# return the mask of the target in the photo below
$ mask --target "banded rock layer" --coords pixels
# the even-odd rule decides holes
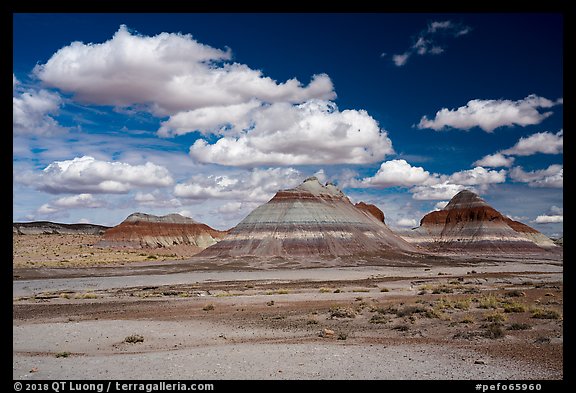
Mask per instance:
[[[355,207],[338,188],[331,184],[322,185],[315,176],[307,179],[299,186],[293,189],[279,191],[270,201],[254,210],[230,232],[223,240],[200,253],[198,257],[231,256],[337,256],[362,255],[380,255],[388,253],[406,253],[417,252],[415,247],[393,233],[383,222],[383,218],[376,218],[372,211]]]
[[[140,213],[134,213],[120,224],[107,230],[97,245],[101,247],[155,248],[182,245],[193,247],[200,251],[214,244],[226,235],[226,232],[216,230],[205,224],[199,223],[192,219],[176,214],[172,214],[165,216],[157,216]]]
[[[555,247],[554,243],[544,235],[533,228],[504,216],[473,192],[464,190],[454,196],[444,209],[429,213],[423,217],[418,228],[399,233],[405,240],[431,249],[448,250],[463,250],[496,251],[500,252],[513,251],[531,252],[540,251],[544,248]]]

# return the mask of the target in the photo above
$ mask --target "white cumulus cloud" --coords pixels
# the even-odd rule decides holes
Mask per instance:
[[[72,209],[95,208],[99,208],[105,206],[105,202],[97,199],[91,194],[87,193],[80,194],[63,197],[42,205],[37,209],[37,213],[43,215],[50,215],[62,211]]]
[[[515,159],[514,157],[507,157],[501,153],[494,153],[496,154],[486,155],[481,159],[474,162],[473,165],[477,166],[496,167],[510,167],[514,163]]]
[[[561,130],[556,134],[549,132],[542,132],[536,133],[524,138],[522,138],[512,147],[501,152],[508,155],[525,156],[533,155],[537,153],[550,154],[563,154],[563,130]]]
[[[479,166],[470,170],[466,170],[454,173],[448,177],[449,182],[462,185],[483,185],[497,183],[504,183],[506,180],[506,170],[502,170],[498,171],[494,170],[488,170]]]
[[[541,224],[556,223],[562,223],[563,221],[563,215],[540,215],[536,217],[536,219],[532,222]]]
[[[396,226],[403,227],[410,227],[412,228],[418,226],[416,219],[402,218],[396,221]]]
[[[452,184],[447,181],[443,181],[445,182],[430,185],[416,186],[411,189],[413,199],[420,200],[443,200],[450,199],[459,192],[465,189],[472,189],[459,184]]]
[[[366,186],[383,188],[387,187],[400,186],[407,187],[422,184],[429,180],[431,177],[430,173],[421,167],[414,167],[404,160],[400,159],[383,162],[377,172],[374,176],[362,179],[361,183]]]
[[[563,208],[554,205],[550,207],[550,213],[554,214],[555,215],[563,215]]]
[[[66,130],[55,120],[53,116],[58,114],[62,103],[62,99],[58,94],[42,89],[41,90],[29,89],[25,91],[17,91],[16,87],[20,84],[13,74],[13,88],[15,89],[13,93],[13,135],[34,135],[49,136],[61,133]]]
[[[509,175],[511,179],[517,182],[527,183],[530,187],[563,188],[563,165],[554,164],[545,169],[525,172],[522,167],[515,167],[510,170]]]
[[[164,187],[169,186],[174,182],[167,168],[148,162],[142,165],[132,165],[121,162],[110,162],[97,160],[90,156],[81,156],[71,160],[57,161],[50,164],[39,173],[24,174],[20,181],[43,191],[54,194],[65,193],[126,193],[135,188],[144,187]]]
[[[176,184],[174,188],[174,195],[179,198],[194,200],[202,200],[219,199],[230,200],[236,202],[267,202],[278,190],[294,187],[301,183],[304,177],[300,172],[292,168],[270,168],[266,169],[254,169],[249,171],[227,175],[195,175],[185,182]]]
[[[330,78],[326,74],[315,75],[307,87],[295,78],[280,84],[243,64],[227,62],[232,58],[230,50],[223,51],[198,42],[190,34],[164,33],[153,36],[144,36],[133,33],[123,24],[110,40],[103,43],[90,43],[74,42],[60,49],[44,64],[37,65],[34,70],[35,75],[46,84],[74,95],[76,99],[86,103],[122,107],[145,106],[153,113],[162,116],[208,107],[226,106],[248,102],[254,98],[269,102],[283,102],[300,103],[312,98],[333,99],[335,95]]]
[[[198,162],[234,166],[282,165],[335,164],[339,163],[360,164],[381,160],[388,154],[393,153],[392,144],[385,131],[379,128],[378,124],[365,110],[349,110],[339,111],[334,102],[319,100],[311,100],[302,104],[276,103],[263,106],[252,112],[249,122],[251,126],[235,135],[225,136],[212,144],[203,139],[197,140],[190,148],[190,156]]]
[[[419,129],[429,128],[439,131],[450,127],[464,130],[468,130],[474,127],[478,127],[487,132],[492,132],[497,128],[505,126],[511,127],[515,125],[524,126],[538,124],[551,115],[552,111],[542,112],[539,111],[540,108],[550,108],[561,103],[561,100],[554,101],[532,94],[523,99],[515,101],[501,99],[499,100],[485,100],[477,99],[471,100],[464,106],[452,110],[444,108],[438,111],[433,119],[429,119],[424,115],[417,126]]]
[[[173,208],[182,206],[182,203],[176,198],[171,197],[164,194],[157,190],[147,193],[143,192],[137,192],[133,199],[141,206],[154,207],[166,207]]]

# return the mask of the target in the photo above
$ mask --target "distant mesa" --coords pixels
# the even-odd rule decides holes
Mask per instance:
[[[175,214],[160,216],[141,213],[133,213],[120,224],[105,231],[101,239],[96,245],[100,247],[152,248],[169,247],[183,245],[194,247],[199,251],[216,243],[226,235],[225,231],[216,230],[205,224],[200,223],[190,218]]]
[[[66,234],[101,235],[110,227],[100,225],[84,223],[67,224],[61,223],[57,223],[46,221],[36,221],[32,222],[17,222],[13,223],[13,234],[22,235],[32,235],[55,234]]]
[[[328,257],[358,255],[393,255],[419,252],[416,247],[393,233],[384,223],[384,214],[374,206],[365,204],[357,207],[333,184],[322,185],[316,177],[310,177],[296,188],[278,191],[271,200],[255,209],[231,231],[223,240],[199,253],[197,257],[281,256],[313,256]]]
[[[511,251],[528,252],[536,252],[546,248],[556,247],[553,241],[541,233],[527,225],[504,216],[492,207],[476,194],[468,190],[463,190],[453,197],[444,209],[429,213],[423,217],[418,228],[398,233],[407,241],[427,248],[434,251],[446,251],[457,250],[503,252]]]

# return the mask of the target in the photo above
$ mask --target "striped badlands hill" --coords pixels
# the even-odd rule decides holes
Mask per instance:
[[[506,252],[511,251],[531,252],[540,251],[544,248],[555,247],[554,243],[544,235],[533,228],[504,216],[473,192],[464,190],[454,196],[443,210],[431,212],[423,217],[419,227],[399,234],[409,242],[423,246],[433,250],[469,250]]]
[[[383,222],[384,217],[378,217],[376,210],[355,207],[343,193],[332,184],[322,185],[315,176],[307,179],[299,186],[293,189],[279,191],[270,201],[254,210],[221,241],[198,254],[199,257],[228,256],[324,256],[375,255],[418,252],[415,247],[393,233]]]
[[[165,247],[170,247],[178,245],[186,245],[195,248],[200,251],[212,245],[225,236],[226,232],[216,230],[204,224],[197,222],[193,219],[176,214],[172,214],[164,216],[158,216],[141,213],[133,213],[120,224],[106,231],[97,246],[104,247],[152,248]]]

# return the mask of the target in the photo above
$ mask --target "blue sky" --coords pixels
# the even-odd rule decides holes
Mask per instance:
[[[14,14],[13,59],[13,217],[15,221],[44,220],[116,225],[134,211],[156,214],[181,213],[220,229],[233,227],[254,208],[270,199],[278,189],[294,187],[311,174],[339,185],[354,202],[363,200],[381,207],[391,228],[406,229],[416,225],[425,213],[442,207],[455,193],[465,188],[474,190],[499,211],[554,237],[563,234],[563,19],[561,14],[432,14],[394,14],[189,14]]]

